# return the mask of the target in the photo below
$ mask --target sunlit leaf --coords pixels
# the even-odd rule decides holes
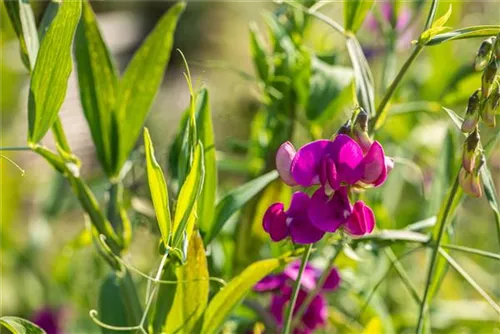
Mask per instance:
[[[174,32],[179,18],[185,7],[185,2],[179,2],[170,9],[160,20],[154,29],[148,36],[136,53],[127,68],[119,85],[116,111],[119,139],[119,149],[117,162],[114,167],[114,173],[118,174],[123,164],[127,159],[137,140],[148,112],[157,93],[163,78],[165,69],[169,60],[173,43]]]
[[[149,186],[158,224],[164,244],[169,246],[170,235],[172,228],[172,224],[169,206],[169,200],[167,187],[163,172],[160,166],[157,162],[154,153],[154,149],[147,127],[144,130],[144,140],[146,160],[147,172]]]
[[[452,8],[451,3],[448,10],[443,16],[442,16],[432,23],[431,27],[426,30],[420,35],[418,44],[424,45],[428,43],[433,37],[445,30],[450,28],[444,27],[444,25],[448,20],[450,17],[452,12]]]
[[[207,266],[207,261],[202,240],[198,233],[193,233],[189,243],[187,255],[187,263],[177,268],[176,275],[178,280],[175,297],[172,307],[167,319],[165,331],[168,333],[193,333],[195,324],[203,313],[208,302],[209,284],[209,274]]]
[[[42,329],[33,323],[29,321],[22,318],[11,316],[4,316],[0,318],[0,325],[6,328],[14,334],[45,334],[46,332]]]
[[[163,333],[162,329],[165,325],[165,322],[170,311],[172,310],[177,291],[177,284],[161,284],[158,289],[158,293],[156,298],[156,302],[154,306],[153,312],[151,314],[151,319],[152,333]],[[166,266],[165,266],[161,275],[161,280],[168,281],[177,281],[175,264],[172,262],[167,262]]]
[[[78,27],[75,39],[75,55],[80,93],[80,99],[92,136],[101,165],[108,175],[112,174],[112,167],[116,158],[116,152],[118,140],[114,122],[116,121],[113,115],[116,102],[118,81],[117,74],[112,58],[98,27],[95,15],[88,1],[83,1],[82,18]]]
[[[121,288],[121,278],[114,273],[110,273],[104,280],[99,291],[98,312],[100,320],[105,323],[114,326],[132,326],[137,324],[128,322],[125,302],[122,297]],[[115,333],[115,331],[101,327],[102,334],[110,334]],[[127,331],[123,333],[132,333],[132,331]]]
[[[355,33],[361,26],[366,16],[370,10],[374,2],[375,1],[357,0],[352,0],[344,2],[344,24],[345,30],[350,31]]]
[[[44,14],[38,28],[38,37],[40,41],[42,41],[51,23],[56,16],[57,13],[60,7],[62,2],[55,0],[50,0],[44,12]]]
[[[12,0],[12,1],[3,1],[11,22],[20,42],[20,46],[21,58],[27,69],[31,72],[35,65],[36,60],[39,47],[39,43],[35,20],[31,6],[28,0]]]
[[[208,334],[216,333],[233,310],[242,301],[245,296],[255,284],[270,273],[291,260],[291,258],[285,257],[280,258],[263,260],[256,262],[247,267],[242,273],[231,280],[224,289],[217,293],[208,305],[203,318],[203,324],[200,332]]]
[[[220,200],[216,207],[214,221],[211,225],[211,229],[204,237],[205,244],[207,245],[215,238],[229,218],[270,183],[278,177],[278,173],[275,171],[271,171],[271,172],[252,180],[240,186],[229,193]]]
[[[81,9],[81,2],[79,1],[65,1],[62,5],[47,31],[40,47],[30,83],[30,91],[28,105],[28,112],[29,130],[28,141],[31,143],[36,143],[40,141],[52,125],[56,119],[59,109],[63,102],[66,94],[67,84],[72,68],[71,46],[76,27],[80,17]]]
[[[426,44],[427,46],[437,45],[444,42],[455,40],[465,39],[472,38],[484,38],[497,35],[500,31],[500,25],[482,25],[480,26],[474,26],[463,28],[448,32],[436,35],[429,40]]]

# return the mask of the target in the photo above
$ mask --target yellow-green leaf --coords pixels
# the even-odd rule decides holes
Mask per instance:
[[[345,30],[350,31],[355,33],[361,26],[366,16],[373,5],[374,1],[357,0],[344,1],[344,24]]]
[[[450,4],[448,11],[442,16],[435,21],[434,22],[430,28],[443,27],[449,19],[452,13],[452,5]]]
[[[154,155],[154,149],[147,127],[144,130],[144,140],[146,160],[148,180],[150,190],[159,228],[165,245],[169,245],[170,234],[172,230],[172,226],[169,204],[168,190],[163,172],[160,166],[157,162]]]
[[[39,142],[50,128],[56,119],[59,110],[64,100],[66,92],[68,79],[72,70],[72,66],[71,47],[74,34],[80,17],[81,9],[81,2],[78,0],[73,1],[64,1],[56,16],[50,25],[41,44],[36,60],[30,85],[30,91],[28,103],[28,119],[29,123],[28,140],[31,144]]]
[[[0,318],[0,331],[2,325],[11,332],[15,334],[45,334],[46,332],[42,329],[33,323],[27,320],[18,317],[10,316],[5,316]]]

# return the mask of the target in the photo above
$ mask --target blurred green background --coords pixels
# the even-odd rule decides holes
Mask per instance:
[[[23,173],[5,158],[0,158],[1,186],[1,314],[32,318],[34,313],[47,306],[62,309],[67,333],[89,333],[100,332],[87,315],[95,307],[100,281],[108,269],[93,247],[89,236],[81,233],[84,225],[83,213],[64,179],[58,175],[38,156],[28,151],[1,153],[21,166]],[[389,155],[397,158],[397,166],[384,186],[369,195],[376,214],[378,228],[400,228],[435,215],[443,199],[436,196],[436,173],[446,139],[452,146],[458,163],[463,139],[440,106],[449,107],[462,116],[469,95],[480,86],[481,74],[473,72],[472,65],[481,39],[472,39],[426,48],[411,68],[397,92],[386,125],[376,134]],[[219,163],[219,193],[223,193],[249,176],[253,162],[246,153],[244,144],[250,136],[252,121],[262,104],[250,53],[248,23],[253,20],[265,31],[263,13],[275,11],[278,5],[268,2],[237,1],[231,2],[194,1],[189,3],[176,31],[175,48],[181,49],[189,63],[196,86],[205,85],[210,93]],[[26,99],[30,77],[20,61],[18,42],[2,5],[1,10],[1,146],[25,146],[27,127]],[[450,268],[433,307],[432,318],[437,333],[500,333],[499,317],[461,277]],[[105,39],[122,69],[134,51],[171,3],[164,1],[108,1],[93,3]],[[357,34],[369,60],[375,78],[377,101],[411,51],[411,40],[419,38],[428,2],[410,1],[403,4],[411,14],[410,24],[403,34],[390,37],[365,25]],[[390,261],[365,250],[359,250],[364,261],[356,262],[343,255],[338,262],[345,282],[340,290],[330,296],[331,325],[325,329],[326,333],[358,330],[355,319],[360,302],[357,293],[370,290],[388,268]],[[178,52],[173,52],[163,85],[147,121],[154,141],[159,162],[168,171],[168,150],[178,130],[179,119],[189,102],[189,92],[183,76],[184,65]],[[131,158],[136,163],[126,182],[126,195],[133,213],[134,237],[129,260],[146,273],[153,269],[157,248],[157,238],[145,175],[142,147],[140,142]],[[82,172],[100,199],[104,200],[106,185],[96,159],[88,128],[80,107],[76,77],[73,73],[60,115],[73,150],[83,163]],[[459,209],[453,231],[453,243],[500,253],[492,212],[484,196],[479,199],[467,198]],[[373,307],[385,323],[390,319],[395,332],[403,332],[414,325],[418,310],[396,273],[391,272],[374,297]],[[437,16],[442,15],[452,3],[453,13],[447,26],[456,28],[474,25],[500,23],[500,3],[496,1],[442,1]],[[343,40],[324,23],[311,19],[304,44],[333,64],[350,66]],[[495,300],[500,301],[500,266],[493,260],[456,252],[456,259]],[[241,269],[232,264],[235,227],[230,225],[219,243],[211,249],[217,270],[226,279]],[[428,255],[422,249],[401,260],[419,290],[423,292]],[[334,116],[319,123],[308,123],[309,131],[328,138],[347,118],[352,105],[340,105]],[[497,146],[487,163],[500,190],[500,150]],[[321,10],[337,21],[342,22],[342,2],[332,2]],[[293,140],[297,147],[307,141],[307,131],[298,130]],[[33,2],[37,17],[41,18],[46,2]],[[249,257],[267,257],[272,251],[267,246]],[[499,127],[482,131],[483,143],[497,131]],[[388,52],[389,38],[398,39],[393,52]],[[399,255],[408,250],[401,245],[392,249]],[[52,138],[49,134],[42,142],[53,148]],[[138,281],[143,293],[147,282]],[[321,262],[321,254],[316,254],[316,261]]]

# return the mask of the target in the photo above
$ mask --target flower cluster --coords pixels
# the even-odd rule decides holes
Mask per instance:
[[[254,286],[254,290],[258,292],[273,292],[270,308],[270,312],[273,316],[280,327],[283,325],[284,311],[291,298],[292,293],[293,283],[297,278],[300,266],[300,261],[295,261],[285,268],[284,272],[276,275],[268,275]],[[314,297],[306,309],[300,320],[300,326],[293,332],[304,334],[311,333],[317,328],[325,325],[327,318],[327,303],[323,294],[330,291],[336,290],[340,283],[340,277],[338,271],[334,267],[328,275],[323,285],[319,294]],[[305,301],[308,293],[316,289],[317,281],[321,275],[321,271],[307,263],[300,281],[301,285],[293,313],[295,315]]]
[[[290,142],[285,142],[278,150],[276,157],[276,166],[282,181],[291,186],[314,187],[319,186],[311,197],[304,192],[298,191],[293,194],[290,206],[286,211],[282,202],[270,205],[263,218],[263,228],[275,242],[290,237],[295,243],[310,244],[320,240],[326,232],[335,232],[341,227],[352,236],[360,236],[372,232],[376,221],[373,212],[362,200],[352,204],[349,197],[352,190],[359,190],[381,185],[386,179],[388,173],[393,167],[392,159],[386,157],[380,143],[369,138],[363,126],[358,126],[367,122],[367,115],[362,111],[358,116],[354,126],[347,131],[350,135],[342,133],[337,135],[331,140],[319,140],[306,144],[297,151]]]
[[[476,90],[469,98],[461,130],[468,135],[463,148],[462,165],[459,176],[459,182],[464,191],[470,195],[480,197],[482,193],[479,171],[484,163],[484,158],[481,153],[480,144],[480,138],[478,126],[480,118],[488,126],[495,127],[496,123],[495,114],[500,103],[500,84],[498,78],[498,62],[500,62],[500,34],[496,37],[492,37],[482,42],[475,59],[474,68],[477,71],[483,71],[481,88]]]

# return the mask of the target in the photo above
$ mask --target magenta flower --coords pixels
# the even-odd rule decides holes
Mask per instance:
[[[369,207],[365,205],[363,201],[357,201],[354,205],[352,213],[347,221],[345,225],[345,229],[350,235],[355,236],[362,236],[370,233],[373,231],[375,224],[375,217],[373,211]]]
[[[296,183],[304,187],[320,184],[324,187],[328,194],[331,190],[338,190],[341,186],[346,185],[379,186],[384,182],[387,176],[387,164],[385,155],[382,147],[379,142],[374,141],[365,155],[360,145],[347,135],[339,134],[333,141],[325,140],[318,140],[305,145],[297,151],[291,164],[291,174]]]
[[[273,241],[280,241],[290,236],[294,243],[303,244],[308,244],[313,243],[323,238],[324,232],[312,225],[308,216],[308,210],[310,199],[308,195],[300,191],[293,194],[289,210],[285,211],[283,203],[276,203],[271,205],[266,212],[263,219],[263,227],[266,232],[269,233]]]
[[[296,153],[295,149],[291,143],[287,141],[280,146],[277,152],[276,157],[276,168],[283,182],[290,186],[295,186],[296,184],[294,180],[291,175],[291,164],[294,157]]]
[[[284,312],[291,298],[293,282],[297,279],[298,272],[300,267],[300,261],[295,261],[288,266],[281,274],[273,275],[268,275],[254,286],[254,290],[258,292],[273,292],[273,295],[270,306],[270,311],[279,326],[283,325]],[[340,283],[340,278],[338,270],[334,268],[329,274],[319,294],[315,296],[311,303],[302,317],[300,327],[295,329],[294,334],[307,333],[311,333],[316,329],[325,325],[327,317],[327,303],[323,293],[337,289]],[[307,263],[301,278],[301,287],[294,310],[294,315],[298,311],[305,300],[309,292],[315,289],[318,280],[321,275],[321,271]]]
[[[48,334],[59,334],[63,333],[61,326],[64,311],[61,309],[56,309],[49,307],[43,307],[35,312],[32,316],[31,319],[34,323],[44,330]]]

